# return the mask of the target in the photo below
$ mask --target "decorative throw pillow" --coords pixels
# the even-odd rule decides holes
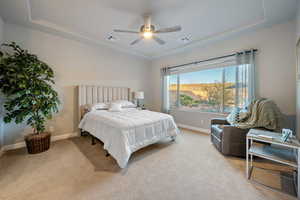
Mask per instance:
[[[239,120],[239,116],[240,108],[236,107],[235,107],[227,117],[226,119],[230,124],[234,124],[238,122]]]
[[[241,109],[239,112],[239,121],[242,121],[247,119],[249,114],[248,110],[244,108],[245,109]]]
[[[120,112],[124,109],[122,109],[122,105],[118,103],[111,103],[109,109],[110,112]]]

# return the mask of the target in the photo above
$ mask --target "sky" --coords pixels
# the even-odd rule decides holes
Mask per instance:
[[[222,72],[223,68],[219,68],[215,69],[205,70],[199,71],[186,73],[180,74],[180,83],[183,84],[202,83],[209,83],[222,82]],[[235,67],[226,67],[225,76],[226,81],[228,81],[233,82],[235,79]],[[176,75],[172,75],[171,77],[170,75],[170,84],[176,84],[177,82],[177,77]]]

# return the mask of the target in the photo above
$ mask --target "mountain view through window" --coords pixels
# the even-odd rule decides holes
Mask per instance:
[[[239,86],[238,81],[236,79],[238,71],[238,67],[234,66],[230,67],[217,68],[211,69],[198,71],[171,75],[169,81],[169,95],[170,105],[174,107],[178,104],[182,108],[200,110],[206,112],[217,112],[226,113],[231,111],[236,105],[235,99],[237,91],[238,91],[236,87],[243,88],[242,91],[243,93],[247,93],[247,86]],[[241,94],[239,95],[246,96],[245,94]],[[179,94],[176,92],[179,91]]]

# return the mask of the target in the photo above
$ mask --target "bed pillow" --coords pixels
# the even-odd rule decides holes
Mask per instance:
[[[104,103],[96,103],[94,104],[88,104],[84,107],[89,111],[100,110],[106,110],[108,109],[108,105]]]
[[[108,111],[115,112],[119,112],[123,110],[122,107],[122,105],[118,103],[111,103],[109,108]]]
[[[114,103],[121,104],[121,107],[124,108],[133,108],[138,107],[136,105],[129,101],[125,100],[118,100],[111,102]]]

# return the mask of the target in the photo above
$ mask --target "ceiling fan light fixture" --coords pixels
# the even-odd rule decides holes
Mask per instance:
[[[150,31],[147,31],[143,32],[143,37],[146,39],[151,39],[153,35],[154,34]]]
[[[141,26],[139,30],[136,31],[130,30],[114,29],[114,32],[120,33],[124,33],[139,34],[139,38],[138,38],[129,44],[132,45],[134,45],[143,40],[143,39],[148,40],[152,39],[156,42],[161,45],[164,45],[166,42],[158,37],[157,38],[157,34],[162,34],[167,33],[178,32],[182,30],[181,26],[178,25],[176,26],[166,28],[162,28],[158,30],[156,30],[154,25],[152,23],[151,25],[151,20],[150,16],[145,16],[145,23]]]

